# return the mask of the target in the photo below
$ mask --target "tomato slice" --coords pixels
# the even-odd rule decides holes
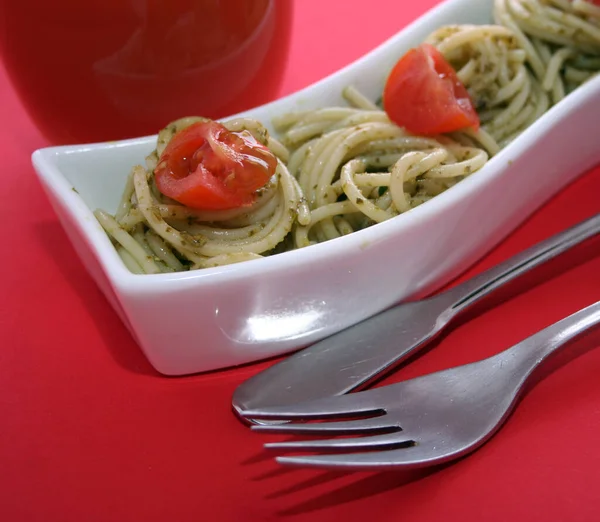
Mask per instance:
[[[479,118],[466,89],[457,77],[456,72],[435,47],[429,44],[423,44],[407,52],[395,65],[388,78],[384,89],[383,100],[385,110],[391,120],[411,133],[422,135],[433,135],[451,132],[469,127],[479,129]]]
[[[155,170],[156,186],[161,193],[189,207],[204,210],[218,210],[235,208],[252,204],[256,197],[256,191],[265,185],[274,173],[277,165],[277,160],[271,151],[259,142],[248,131],[232,132],[217,122],[209,120],[195,123],[175,134],[163,152]]]

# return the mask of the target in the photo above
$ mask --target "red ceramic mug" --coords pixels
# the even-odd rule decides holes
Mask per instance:
[[[58,144],[102,141],[154,134],[170,121],[186,115],[199,115],[214,118],[223,117],[269,101],[277,96],[287,57],[292,14],[293,0],[0,0],[0,50],[7,71],[25,107],[44,135],[52,142]]]

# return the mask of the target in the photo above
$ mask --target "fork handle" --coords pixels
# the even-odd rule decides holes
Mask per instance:
[[[586,334],[600,326],[600,301],[599,301],[557,322],[510,348],[492,357],[497,362],[495,366],[510,372],[512,384],[515,396],[521,391],[525,383],[532,373],[548,359]]]
[[[287,404],[327,395],[340,395],[368,384],[419,350],[445,327],[456,314],[472,305],[504,284],[555,257],[579,243],[600,233],[600,214],[587,220],[538,244],[461,284],[431,298],[394,307],[309,347],[304,349],[248,379],[237,387],[232,398],[232,405],[236,411],[241,411],[275,405]]]
[[[600,213],[533,246],[456,286],[451,288],[444,293],[452,304],[449,311],[453,315],[466,309],[504,285],[565,252],[574,246],[600,233]]]

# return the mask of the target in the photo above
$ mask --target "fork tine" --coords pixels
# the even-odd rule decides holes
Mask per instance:
[[[348,416],[358,414],[382,414],[386,412],[378,405],[378,389],[338,396],[334,396],[299,402],[299,403],[280,406],[270,406],[259,409],[237,411],[242,416],[249,419],[276,419],[280,420],[315,419],[337,416]]]
[[[282,465],[297,467],[307,467],[333,469],[377,470],[390,469],[412,469],[437,463],[436,459],[424,460],[417,444],[404,447],[387,450],[357,453],[328,454],[320,455],[294,456],[279,456],[274,459]]]
[[[291,441],[267,443],[263,446],[267,449],[286,450],[301,450],[305,451],[335,449],[344,449],[348,450],[361,449],[384,448],[389,446],[396,447],[399,445],[409,445],[413,441],[402,432],[398,431],[396,432],[361,437],[336,439]]]
[[[325,422],[313,423],[297,423],[279,424],[255,425],[250,428],[254,431],[273,433],[304,434],[319,433],[360,433],[393,429],[398,432],[401,428],[392,422],[384,414],[383,416],[344,421]]]

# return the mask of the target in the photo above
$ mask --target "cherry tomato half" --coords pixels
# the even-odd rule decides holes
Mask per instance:
[[[256,199],[256,191],[267,183],[275,171],[277,163],[275,156],[248,132],[231,132],[219,123],[209,120],[195,123],[175,134],[161,155],[155,171],[155,179],[158,190],[163,194],[189,207],[204,210],[221,210],[249,205]]]
[[[467,91],[457,77],[456,72],[435,47],[429,44],[423,44],[409,51],[399,60],[390,73],[384,89],[383,100],[385,110],[391,120],[411,133],[421,135],[436,135],[470,127],[479,129],[479,118]]]

